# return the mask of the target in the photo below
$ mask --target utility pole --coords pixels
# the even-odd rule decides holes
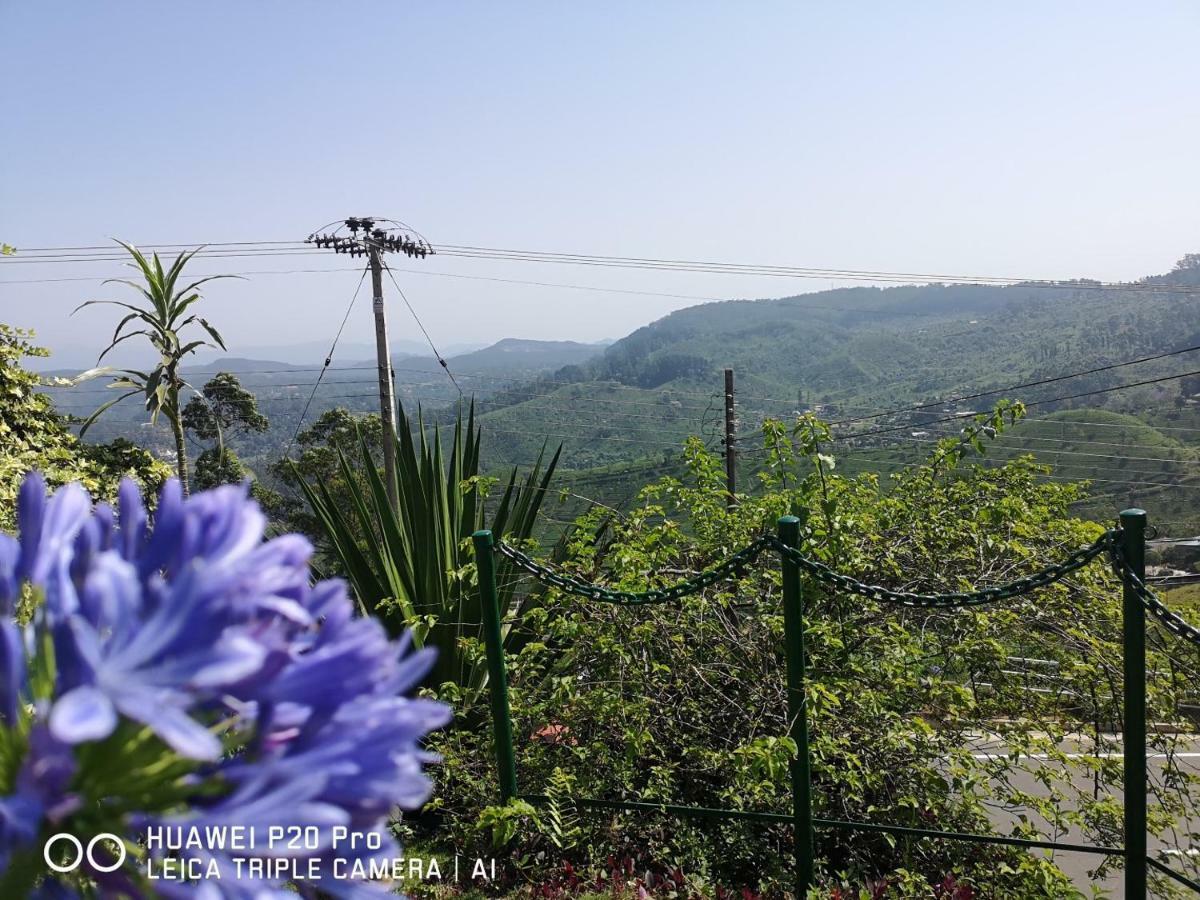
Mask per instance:
[[[377,372],[382,430],[385,477],[385,482],[389,503],[393,511],[398,511],[398,486],[396,476],[396,435],[394,415],[395,399],[386,318],[386,313],[382,290],[382,265],[378,247],[374,241],[368,241],[367,246],[372,277],[373,305],[377,358]]]
[[[398,487],[396,457],[397,437],[395,423],[396,406],[382,285],[382,252],[400,252],[410,257],[424,258],[434,252],[426,240],[402,224],[389,219],[359,217],[328,225],[320,231],[333,227],[330,233],[312,233],[305,242],[353,256],[367,255],[372,276],[373,304],[377,358],[378,380],[386,487],[389,504],[394,512],[398,512]],[[376,227],[377,222],[385,223],[387,227]],[[343,227],[349,231],[349,235],[341,234]]]
[[[725,367],[724,373],[725,435],[724,439],[727,495],[727,507],[731,509],[737,505],[736,492],[736,427],[734,381],[734,369]]]

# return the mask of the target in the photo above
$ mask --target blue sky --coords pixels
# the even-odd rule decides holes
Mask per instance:
[[[1200,9],[1195,3],[623,3],[25,3],[0,3],[0,82],[3,86],[0,238],[19,247],[99,244],[114,236],[145,243],[298,239],[330,220],[359,213],[410,221],[436,243],[861,269],[1120,279],[1164,271],[1184,252],[1200,250],[1200,118],[1196,114]],[[435,339],[445,344],[517,336],[589,340],[617,336],[692,301],[459,279],[458,274],[714,297],[776,296],[829,287],[827,283],[470,261],[444,257],[406,265],[403,284]],[[335,329],[358,278],[345,272],[258,276],[213,284],[206,303],[233,346],[327,339]],[[66,313],[84,298],[120,295],[91,281],[0,285],[0,321],[35,327],[50,346],[98,344],[104,312]],[[0,280],[114,275],[113,263],[7,267]],[[199,271],[338,267],[345,259],[205,261]],[[362,304],[347,330],[349,341],[370,337],[369,304]],[[393,331],[400,339],[417,334],[401,305],[391,303]]]

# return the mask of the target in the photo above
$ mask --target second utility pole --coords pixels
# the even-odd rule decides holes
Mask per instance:
[[[734,370],[727,367],[724,371],[725,405],[725,436],[724,440],[725,452],[727,499],[727,505],[730,509],[737,505],[736,490],[736,422],[734,384]]]
[[[389,503],[394,512],[398,512],[398,496],[396,476],[396,454],[395,401],[388,340],[385,308],[382,289],[382,266],[378,244],[368,232],[365,243],[367,247],[372,275],[373,303],[378,369],[378,378],[385,472],[385,482]]]

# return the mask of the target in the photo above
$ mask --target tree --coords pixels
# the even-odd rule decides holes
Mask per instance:
[[[38,470],[52,488],[77,480],[97,499],[113,500],[121,477],[131,477],[147,492],[152,492],[170,475],[170,468],[146,451],[124,440],[102,445],[83,444],[72,432],[66,420],[56,412],[49,397],[38,391],[44,385],[38,375],[21,367],[23,357],[48,357],[47,351],[31,343],[32,332],[0,323],[0,529],[12,529],[17,490],[25,475]]]
[[[303,532],[313,540],[316,550],[316,566],[323,569],[337,564],[319,521],[313,514],[301,491],[300,482],[323,483],[337,501],[345,517],[352,517],[351,493],[343,481],[339,460],[339,452],[353,461],[359,457],[360,441],[365,441],[377,467],[382,465],[382,423],[378,413],[355,414],[343,407],[337,407],[323,412],[313,424],[297,434],[288,448],[288,454],[270,464],[269,473],[279,492],[271,496],[259,498],[271,519],[283,530]],[[365,475],[355,467],[354,472],[359,491],[369,490]],[[299,452],[292,457],[293,448]]]
[[[247,471],[236,452],[226,447],[218,449],[214,447],[203,450],[197,457],[192,479],[194,487],[198,490],[205,490],[225,484],[237,484],[247,477]]]
[[[197,461],[195,482],[198,488],[205,489],[221,484],[238,482],[246,475],[245,470],[237,456],[226,444],[226,435],[242,432],[265,432],[270,422],[259,412],[255,396],[243,387],[235,374],[219,373],[206,383],[202,391],[190,399],[182,413],[182,426],[201,440],[216,441],[216,446],[203,451]]]
[[[91,305],[114,305],[128,310],[118,324],[109,345],[99,356],[97,364],[120,343],[140,335],[145,337],[160,355],[159,364],[147,371],[96,366],[77,377],[75,383],[99,376],[118,374],[108,387],[125,391],[118,397],[103,404],[84,421],[80,436],[107,410],[127,397],[142,394],[152,422],[163,414],[171,425],[176,447],[178,475],[186,495],[189,485],[187,458],[180,401],[180,391],[191,386],[181,377],[180,368],[181,361],[202,346],[225,348],[223,340],[215,328],[197,314],[184,315],[200,299],[199,286],[211,280],[236,276],[221,275],[207,276],[178,288],[185,265],[200,249],[180,253],[169,269],[165,269],[156,253],[148,260],[134,245],[117,241],[131,256],[142,277],[142,282],[126,279],[109,279],[104,283],[117,282],[131,287],[143,296],[145,305],[112,300],[92,300],[81,304],[75,311]],[[193,323],[202,328],[212,340],[196,340],[184,343],[180,332]],[[125,331],[133,323],[146,327]]]

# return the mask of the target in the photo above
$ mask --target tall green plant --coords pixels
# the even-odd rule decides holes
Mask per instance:
[[[482,639],[480,606],[469,542],[474,531],[486,527],[510,541],[525,541],[532,535],[540,508],[561,454],[561,445],[546,465],[542,454],[520,482],[515,467],[485,527],[486,480],[480,474],[480,432],[472,402],[465,424],[460,410],[448,451],[443,451],[441,430],[435,427],[429,440],[419,410],[416,425],[400,407],[396,472],[399,509],[391,510],[385,485],[365,440],[359,442],[361,472],[356,474],[345,454],[338,450],[339,464],[350,503],[339,502],[325,482],[297,479],[364,610],[382,619],[395,634],[410,626],[417,642],[438,648],[439,657],[431,679],[434,685],[452,684],[471,694],[486,685],[486,666],[480,654],[472,651]],[[498,574],[502,618],[520,616],[527,601],[517,602],[512,572],[502,565]]]
[[[128,279],[110,279],[106,281],[128,285],[141,294],[147,305],[111,300],[92,300],[81,304],[75,311],[91,305],[114,305],[129,310],[118,323],[109,344],[97,359],[97,364],[120,343],[138,336],[145,336],[160,355],[159,364],[147,371],[98,366],[74,378],[75,384],[97,376],[118,375],[107,387],[125,391],[121,395],[102,404],[82,423],[81,437],[106,410],[127,397],[142,394],[152,422],[162,415],[166,417],[172,428],[177,454],[177,473],[186,494],[189,486],[187,457],[180,394],[182,388],[191,387],[181,376],[180,367],[183,358],[203,346],[226,348],[220,334],[202,317],[194,313],[184,316],[200,298],[197,288],[208,281],[237,276],[221,275],[208,276],[178,288],[185,265],[199,250],[181,252],[167,270],[155,253],[149,261],[133,244],[117,241],[130,255],[142,278],[141,282]],[[180,332],[191,324],[201,326],[212,340],[196,340],[184,343]],[[131,324],[144,326],[126,331]]]

